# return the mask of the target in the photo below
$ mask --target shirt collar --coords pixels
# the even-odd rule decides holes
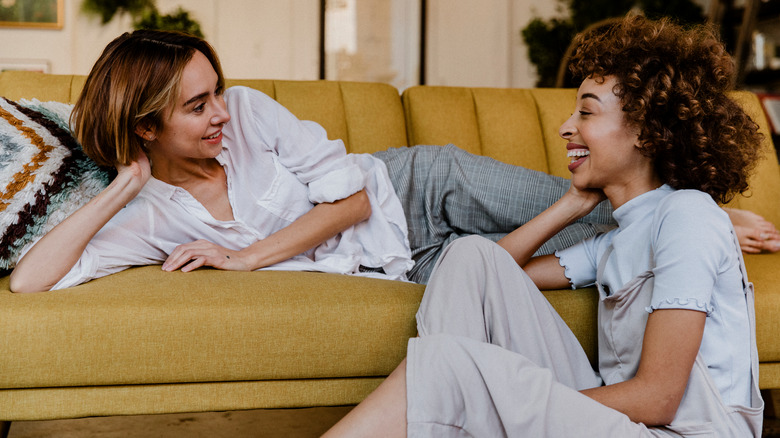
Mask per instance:
[[[165,198],[172,199],[174,195],[180,188],[162,181],[151,176],[145,185],[144,189],[150,190]]]
[[[613,216],[620,228],[624,228],[653,212],[659,200],[676,191],[668,185],[665,184],[658,188],[642,194],[630,200],[618,208],[613,212]]]
[[[177,186],[169,184],[156,178],[151,176],[145,185],[144,189],[153,191],[161,196],[169,199],[173,199],[174,195],[184,190]],[[222,151],[215,157],[218,163],[223,166],[228,166],[228,161],[226,157],[228,153],[228,149],[223,143]]]

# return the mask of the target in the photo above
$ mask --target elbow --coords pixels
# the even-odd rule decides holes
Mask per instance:
[[[653,424],[646,424],[649,426],[666,426],[672,423],[676,415],[676,407],[673,409],[665,409],[663,408],[657,409],[651,417],[653,420],[647,422]]]
[[[681,396],[670,396],[670,397],[660,400],[656,403],[649,403],[647,404],[649,411],[645,413],[646,417],[643,422],[648,426],[665,426],[671,424],[675,418],[681,400]]]
[[[17,274],[16,269],[10,274],[9,288],[11,292],[16,293],[30,293],[46,291],[51,288],[43,288],[38,285],[35,285],[34,282],[26,281]]]

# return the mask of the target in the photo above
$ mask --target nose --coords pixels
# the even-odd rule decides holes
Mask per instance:
[[[231,118],[227,110],[226,105],[223,99],[218,99],[218,103],[216,106],[215,104],[216,110],[211,119],[211,123],[215,125],[226,124]]]
[[[563,123],[559,128],[558,132],[560,137],[567,140],[571,138],[574,134],[576,130],[572,121],[573,115]]]

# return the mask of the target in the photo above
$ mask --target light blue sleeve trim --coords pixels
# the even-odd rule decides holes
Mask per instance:
[[[572,290],[579,288],[592,286],[595,282],[595,272],[588,269],[585,263],[570,263],[574,260],[584,261],[586,252],[581,242],[568,248],[557,250],[553,253],[558,260],[559,265],[564,268],[564,274],[569,281]]]
[[[570,271],[569,266],[562,261],[561,255],[559,255],[560,250],[555,250],[554,254],[557,259],[560,266],[564,268],[564,274],[565,276],[568,280],[570,284],[572,290],[575,290],[576,288],[572,279],[572,275],[573,275]]]
[[[712,305],[701,301],[695,298],[671,298],[663,299],[645,308],[648,313],[652,313],[656,310],[673,309],[691,310],[705,312],[709,317],[714,309]]]

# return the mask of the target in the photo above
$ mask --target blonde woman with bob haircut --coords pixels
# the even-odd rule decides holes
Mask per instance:
[[[128,165],[137,159],[144,149],[143,136],[138,134],[137,127],[142,126],[150,131],[162,129],[166,110],[172,110],[171,105],[180,93],[182,73],[192,57],[194,49],[204,55],[217,75],[217,87],[224,90],[224,80],[219,60],[212,47],[203,40],[173,33],[165,35],[168,41],[153,42],[158,37],[156,32],[137,31],[132,35],[126,35],[115,40],[106,47],[103,54],[96,63],[73,110],[72,123],[74,133],[81,141],[84,152],[100,166],[113,167],[117,164]]]

